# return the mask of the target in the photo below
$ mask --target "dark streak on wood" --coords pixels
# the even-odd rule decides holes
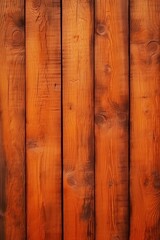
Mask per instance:
[[[84,202],[82,206],[82,211],[80,217],[81,219],[85,221],[91,218],[92,216],[92,210],[93,212],[91,201],[89,197],[89,199],[85,198],[84,197]]]

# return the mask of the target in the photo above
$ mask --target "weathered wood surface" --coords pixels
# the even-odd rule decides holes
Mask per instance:
[[[60,29],[60,1],[55,0],[39,1],[28,0],[26,3],[26,120],[27,160],[27,231],[28,239],[33,240],[60,240],[62,235],[61,218],[61,64]]]
[[[129,67],[128,58],[128,1],[122,0],[110,1],[100,0],[102,1],[96,0],[95,13],[95,99],[95,155],[96,183],[95,187],[96,199],[96,240],[114,240],[119,239],[128,240],[128,152],[128,123],[129,101],[129,80],[128,71]]]
[[[94,24],[93,11],[93,1],[74,1],[76,0],[67,1],[63,0],[62,44],[63,54],[63,139],[64,183],[64,240],[89,240],[94,239],[94,173],[94,114],[93,104],[94,106],[93,91],[94,80],[93,75],[93,41],[94,33],[93,28]]]
[[[13,1],[9,0],[0,1],[0,240],[14,240],[16,239],[23,240],[25,235],[25,64],[24,66],[25,60],[24,27],[24,1],[22,0]]]
[[[151,1],[149,0],[131,0],[130,13],[131,11],[131,20],[130,24],[131,28],[130,46],[131,50],[131,173],[131,209],[130,240],[160,240],[160,159],[159,161],[160,152],[160,71],[160,1],[156,0]]]
[[[156,0],[58,0],[0,0],[0,7],[0,240],[156,240],[160,240],[160,113],[160,2]]]

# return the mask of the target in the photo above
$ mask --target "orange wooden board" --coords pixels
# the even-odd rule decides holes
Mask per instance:
[[[127,240],[128,238],[128,159],[128,123],[129,101],[129,82],[128,41],[128,1],[122,0],[111,1],[97,0],[95,7],[95,93],[95,157],[96,183],[95,187],[96,217],[96,240],[103,240],[120,239]]]
[[[20,240],[24,239],[25,233],[25,64],[25,49],[24,26],[24,2],[21,0],[17,0],[13,5],[13,1],[9,0],[0,1],[0,240]]]
[[[160,0],[154,0],[29,0],[0,0],[0,7],[0,240],[156,240],[160,240],[160,113]]]
[[[29,240],[54,240],[52,239],[60,240],[62,236],[61,217],[61,58],[60,35],[60,1],[36,1],[28,0],[26,3],[26,122],[26,133],[27,147],[26,151],[27,171],[27,235]]]
[[[131,28],[130,46],[131,50],[131,172],[131,183],[130,187],[131,191],[131,209],[130,240],[159,240],[160,238],[160,161],[159,159],[160,153],[160,90],[159,92],[160,84],[160,48],[159,44],[160,38],[160,2],[157,0],[144,0],[140,1],[136,0],[131,0],[131,20],[130,24]]]
[[[94,126],[93,122],[94,118],[94,111],[93,107],[94,103],[93,94],[93,87],[94,83],[93,72],[93,28],[94,24],[93,13],[93,1],[67,1],[63,0],[62,25],[63,72],[63,135],[64,187],[64,240],[88,240],[94,239],[94,155]]]

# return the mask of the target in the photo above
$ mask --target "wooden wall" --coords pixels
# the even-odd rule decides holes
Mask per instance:
[[[160,240],[160,0],[2,0],[0,4],[0,240]]]

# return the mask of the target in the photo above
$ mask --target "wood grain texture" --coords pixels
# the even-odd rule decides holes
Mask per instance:
[[[94,150],[93,101],[93,31],[93,1],[84,0],[78,1],[73,0],[69,1],[63,0],[63,44],[63,122],[63,136],[64,172],[64,240],[88,240],[94,239],[94,154],[93,156]]]
[[[61,226],[61,76],[60,31],[60,1],[56,0],[44,0],[40,1],[28,0],[26,3],[26,77],[27,117],[27,127],[26,125],[27,135],[27,232],[29,240],[60,240],[62,235]]]
[[[14,240],[16,239],[23,240],[25,235],[25,64],[24,25],[24,1],[20,0],[15,1],[5,0],[0,2],[0,240]]]
[[[122,0],[109,1],[101,0],[96,0],[95,13],[96,22],[95,23],[95,142],[96,180],[95,184],[96,202],[96,239],[99,240],[128,240],[128,93],[128,36],[128,1]]]
[[[139,0],[131,0],[131,49],[131,227],[130,225],[131,231],[130,240],[160,240],[160,162],[159,158],[160,154],[160,84],[160,6],[160,1],[156,0],[151,1],[147,0],[137,1]]]

